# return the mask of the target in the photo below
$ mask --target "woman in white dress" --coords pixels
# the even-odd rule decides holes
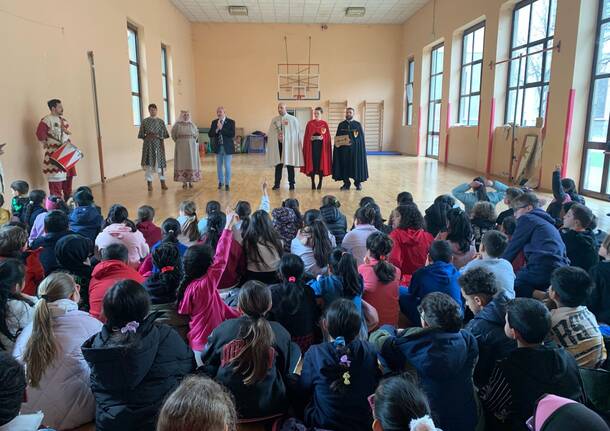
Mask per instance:
[[[197,127],[191,120],[191,114],[187,111],[181,111],[179,119],[172,128],[171,133],[172,138],[175,142],[174,169],[174,181],[183,183],[183,188],[193,188],[192,182],[197,182],[201,180],[200,160],[198,138],[199,133]]]

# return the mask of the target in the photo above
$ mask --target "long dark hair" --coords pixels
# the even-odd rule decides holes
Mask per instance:
[[[123,280],[114,284],[106,293],[103,300],[103,313],[106,319],[105,326],[111,334],[109,345],[114,346],[121,346],[132,345],[136,343],[140,340],[140,333],[136,330],[135,332],[119,330],[131,322],[136,322],[140,325],[149,313],[151,305],[151,301],[149,295],[142,285],[135,281],[131,280]]]
[[[258,281],[251,280],[245,283],[240,290],[238,301],[239,308],[246,316],[247,324],[242,327],[238,336],[244,343],[242,348],[232,361],[236,373],[241,374],[245,385],[252,385],[263,380],[266,376],[268,371],[270,356],[269,352],[275,340],[274,333],[265,315],[271,306],[271,292],[268,286]]]
[[[152,253],[152,261],[159,271],[158,273],[154,273],[151,277],[159,280],[165,285],[177,290],[178,287],[182,278],[182,265],[179,250],[176,244],[169,242],[164,242],[155,248]]]
[[[36,189],[29,192],[29,201],[25,206],[24,211],[23,222],[28,226],[28,230],[32,228],[30,221],[32,214],[36,209],[40,208],[44,210],[45,208],[43,204],[45,200],[46,196],[46,192],[44,190]],[[33,219],[32,222],[33,225]]]
[[[374,418],[380,422],[381,426],[384,431],[402,431],[407,430],[411,421],[431,414],[429,403],[424,393],[408,374],[390,377],[382,381],[379,385],[375,393],[374,404]]]
[[[241,222],[240,229],[242,233],[247,229],[252,211],[251,204],[247,201],[238,201],[235,207],[235,211],[239,218]]]
[[[448,227],[447,234],[447,240],[454,243],[458,244],[459,251],[463,253],[468,252],[472,244],[473,234],[471,223],[466,213],[461,208],[453,208],[447,212]]]
[[[473,179],[475,180],[472,181],[476,181],[481,184],[479,187],[474,190],[474,192],[477,197],[478,201],[489,201],[489,198],[487,194],[486,183],[486,179],[480,176]]]
[[[269,249],[275,249],[278,255],[281,256],[283,252],[283,247],[281,238],[274,228],[268,213],[262,210],[257,210],[252,215],[247,229],[243,234],[243,246],[247,259],[254,262],[262,263],[263,259],[258,247],[259,244]]]
[[[183,257],[183,276],[180,282],[177,293],[177,304],[179,305],[183,299],[186,290],[189,284],[193,281],[204,276],[213,262],[214,252],[209,245],[201,244],[195,244],[187,249]]]
[[[376,220],[376,210],[372,205],[376,204],[369,204],[365,206],[358,209],[355,214],[355,218],[359,224],[369,224],[373,225]]]
[[[119,204],[115,204],[111,206],[109,211],[108,216],[105,221],[104,228],[105,228],[112,224],[124,224],[131,228],[132,232],[136,232],[137,230],[135,223],[129,219],[129,216],[127,208]]]
[[[381,283],[386,284],[394,280],[396,273],[396,267],[388,261],[393,245],[393,241],[387,234],[380,232],[375,232],[368,236],[366,243],[366,246],[370,254],[377,262],[373,268],[377,277]]]
[[[14,334],[9,330],[7,322],[8,314],[8,301],[12,299],[23,301],[32,307],[34,303],[17,291],[17,285],[23,285],[25,277],[25,267],[18,259],[7,259],[0,262],[0,333],[13,343],[19,334],[17,333]],[[6,350],[8,346],[4,346],[0,339],[0,350]]]
[[[320,268],[326,267],[328,263],[328,259],[333,247],[329,237],[329,232],[327,226],[322,220],[317,219],[303,228],[303,232],[309,236],[308,246],[312,247],[315,261]]]
[[[394,211],[400,216],[400,220],[398,228],[405,229],[409,229],[418,230],[423,229],[424,225],[424,220],[422,215],[418,208],[415,204],[399,205]]]
[[[181,233],[181,226],[177,219],[173,218],[168,218],[163,221],[161,228],[163,237],[162,238],[162,242],[168,242],[176,244],[179,242],[178,237]]]
[[[282,207],[289,208],[293,210],[297,218],[297,223],[299,227],[301,227],[303,223],[303,217],[300,211],[300,204],[298,200],[293,198],[287,198],[289,199],[285,199],[282,203]]]
[[[447,218],[447,213],[455,204],[455,200],[451,197],[447,195],[441,195],[435,199],[434,203],[426,210],[424,219],[427,232],[435,236],[440,232],[446,232],[448,223]]]
[[[204,244],[208,245],[215,251],[219,240],[221,236],[225,226],[226,222],[226,216],[224,212],[215,212],[208,217],[207,228],[207,232],[205,235],[205,239]]]
[[[305,270],[303,261],[300,257],[293,254],[285,254],[282,258],[280,263],[279,272],[282,283],[283,290],[279,304],[274,309],[274,313],[279,320],[287,319],[296,314],[300,307],[304,297],[307,287],[303,287],[303,278]]]
[[[182,227],[182,233],[189,241],[193,242],[199,240],[200,237],[198,229],[198,225],[197,208],[195,202],[188,200],[182,202],[180,206],[180,210],[184,215],[187,219]]]
[[[360,274],[358,273],[357,262],[353,255],[340,248],[335,248],[330,255],[329,263],[332,269],[332,273],[340,278],[342,282],[342,296],[346,298],[351,299],[362,294],[362,280]]]
[[[327,308],[324,319],[328,333],[334,340],[332,343],[334,348],[335,362],[322,367],[321,374],[332,380],[330,389],[335,392],[344,393],[349,385],[351,384],[351,380],[358,377],[355,373],[350,373],[350,366],[352,359],[351,343],[356,339],[362,326],[361,316],[353,302],[346,299],[337,299]]]

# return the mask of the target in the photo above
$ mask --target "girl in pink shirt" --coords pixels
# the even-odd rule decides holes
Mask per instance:
[[[393,242],[389,236],[381,232],[375,232],[368,237],[366,242],[367,252],[363,264],[359,266],[358,270],[364,281],[364,287],[363,300],[370,304],[377,310],[379,319],[379,326],[386,324],[397,326],[399,317],[399,284],[401,276],[400,270],[388,261],[389,256],[392,250]]]
[[[241,316],[239,312],[225,304],[218,293],[217,287],[230,262],[231,250],[231,244],[233,240],[232,229],[238,219],[236,213],[229,213],[227,217],[225,228],[218,242],[215,257],[212,249],[209,245],[197,244],[190,247],[186,252],[183,259],[184,275],[177,292],[178,314],[190,315],[188,338],[190,347],[194,350],[198,361],[212,331],[223,321]]]

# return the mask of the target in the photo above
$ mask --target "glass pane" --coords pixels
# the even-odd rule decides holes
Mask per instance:
[[[481,71],[481,63],[476,63],[478,64],[473,65],[472,74],[472,83],[471,92],[478,92],[480,91]]]
[[[523,90],[510,90],[509,93],[507,108],[506,117],[506,122],[510,123],[521,124],[521,110],[522,104]],[[515,109],[515,98],[517,98],[516,105],[516,112]]]
[[[428,132],[429,132],[434,130],[433,126],[434,118],[434,111],[435,105],[434,103],[430,103],[429,105],[428,114],[428,126],[427,128]]]
[[[522,126],[535,126],[537,117],[539,116],[540,106],[541,101],[540,98],[540,87],[536,87],[532,88],[525,88],[525,97],[523,111],[523,115]]]
[[[472,66],[464,66],[466,67],[462,67],[460,95],[466,95],[470,93],[470,86],[471,80]]]
[[[162,56],[161,54],[162,60],[162,73],[164,74],[168,73],[166,72],[167,70],[166,60],[167,54],[166,50],[163,46],[161,53],[162,51]]]
[[[591,142],[606,142],[608,129],[609,107],[610,98],[608,93],[610,80],[607,78],[594,80],[593,93],[591,101],[589,132],[588,140]]]
[[[468,105],[469,99],[468,95],[460,98],[459,111],[458,122],[461,124],[467,124],[468,120],[468,113],[469,109]]]
[[[610,23],[606,23],[601,26],[600,31],[599,43],[598,48],[598,55],[596,71],[597,74],[610,72]]]
[[[412,105],[409,104],[407,107],[407,125],[412,125],[412,119],[413,109]]]
[[[406,99],[408,103],[413,103],[413,85],[414,84],[410,83],[407,85],[406,92]]]
[[[128,30],[128,43],[129,57],[130,61],[138,62],[137,55],[137,38],[136,34],[133,30],[129,29]]]
[[[139,93],[139,87],[138,70],[137,66],[130,64],[129,67],[130,72],[131,90],[133,92]]]
[[[432,73],[434,74],[442,72],[443,68],[443,66],[444,46],[443,48],[442,46],[432,51]]]
[[[134,125],[140,125],[141,123],[141,115],[140,100],[139,96],[136,96],[132,95],[132,108]]]
[[[604,150],[592,149],[588,149],[586,155],[586,159],[584,181],[584,189],[595,192],[601,192],[601,187],[603,170],[604,160]]]
[[[441,104],[439,103],[435,103],[434,116],[434,118],[433,131],[438,132],[440,132],[441,114]]]
[[[468,124],[472,126],[476,126],[478,124],[479,108],[480,96],[471,96],[470,100],[469,113],[469,119]]]
[[[427,139],[426,150],[426,155],[433,155],[433,142],[432,144],[433,137],[432,135],[428,135]]]
[[[437,61],[436,59],[438,54],[438,50],[433,50],[431,53],[431,66],[430,64],[431,75],[437,73],[436,67]]]
[[[440,137],[437,135],[433,135],[432,140],[432,155],[436,157],[438,157],[439,153],[439,143]]]
[[[408,81],[412,83],[414,80],[414,61],[410,61],[409,64],[409,72]]]
[[[539,52],[539,53],[528,56],[527,60],[526,83],[539,82],[542,80],[542,67],[543,53]],[[539,45],[535,45],[529,48],[528,52],[533,52],[541,51],[544,45],[540,44]]]
[[[442,87],[443,75],[438,75],[435,80],[435,92],[436,100],[440,100],[442,97]]]
[[[463,42],[463,49],[462,64],[468,63],[472,62],[473,40],[473,34],[472,32],[464,35]]]
[[[166,99],[168,98],[167,91],[167,80],[165,76],[163,76],[162,79],[162,90],[163,98]]]
[[[551,0],[550,22],[549,25],[548,36],[553,36],[554,34],[556,19],[556,0]]]
[[[610,194],[610,180],[608,180],[606,186],[606,194]],[[610,164],[608,164],[608,174],[607,178],[610,179]]]
[[[517,59],[510,62],[510,68],[509,87],[516,87],[518,84],[521,85],[523,84],[525,71],[526,57],[522,57],[521,62]],[[511,55],[512,58],[516,58],[520,55],[525,53],[525,49],[521,49],[513,52]],[[519,64],[521,64],[521,68],[519,68]]]
[[[603,0],[602,19],[604,19],[610,17],[610,0]]]
[[[170,124],[169,113],[169,105],[167,100],[164,100],[164,119],[166,124]]]
[[[547,100],[549,87],[550,86],[546,85],[541,88],[542,97],[541,106],[541,112],[540,116],[545,119],[546,119]]]
[[[552,64],[553,50],[548,50],[550,51],[546,51],[544,55],[546,56],[544,71],[544,80],[547,84],[548,83],[550,79],[551,67]],[[549,48],[553,46],[553,40],[550,40],[547,44],[547,48]]]
[[[529,20],[531,5],[527,5],[515,11],[514,15],[513,30],[513,40],[512,47],[523,45],[527,43]]]
[[[532,12],[530,34],[529,42],[540,40],[546,37],[547,33],[548,15],[550,3],[550,0],[536,0],[532,5]]]
[[[474,38],[473,57],[473,61],[481,60],[483,56],[484,38],[485,27],[482,27],[474,32]]]

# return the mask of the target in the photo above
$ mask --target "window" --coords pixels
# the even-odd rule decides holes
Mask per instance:
[[[162,81],[162,85],[164,113],[164,119],[167,124],[171,124],[170,103],[169,89],[168,58],[168,51],[166,45],[161,45],[161,49]]]
[[[525,0],[518,3],[513,12],[513,16],[510,58],[514,59],[509,62],[505,123],[515,123],[522,126],[534,126],[537,118],[545,116],[546,103],[553,50],[541,51],[547,48],[552,48],[555,24],[556,6],[556,0]],[[516,59],[521,55],[525,55],[520,59]]]
[[[609,134],[610,108],[610,0],[599,0],[596,43],[594,60],[591,77],[586,137],[584,145],[584,155],[581,168],[581,188],[583,193],[600,198],[608,199],[610,194],[610,138]]]
[[[478,125],[480,105],[481,84],[485,22],[481,23],[465,31],[463,35],[462,48],[462,54],[460,76],[460,86],[459,115],[458,120],[460,124],[471,126]]]
[[[407,64],[405,88],[405,124],[410,127],[413,123],[413,92],[414,70],[414,59],[410,58]]]
[[[129,60],[129,68],[131,87],[131,100],[134,125],[140,125],[142,117],[142,108],[141,91],[140,76],[139,57],[137,28],[129,24],[128,24],[127,29]]]
[[[439,152],[441,113],[442,91],[443,71],[444,49],[444,45],[441,44],[434,47],[431,52],[430,61],[429,103],[428,106],[428,119],[426,149],[426,156],[431,157],[438,158]]]

